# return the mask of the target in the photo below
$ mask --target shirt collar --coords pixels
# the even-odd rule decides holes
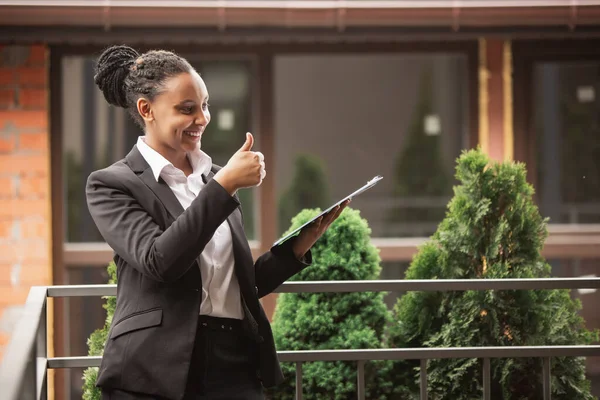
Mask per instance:
[[[136,145],[141,154],[152,170],[154,177],[158,181],[161,174],[168,165],[175,168],[172,163],[146,143],[144,136],[139,136]],[[206,176],[211,171],[212,165],[212,158],[198,147],[194,151],[186,153],[193,169],[193,174],[199,173]]]

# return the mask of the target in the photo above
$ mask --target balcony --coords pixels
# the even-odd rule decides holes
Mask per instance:
[[[32,287],[23,314],[13,334],[0,367],[0,382],[2,400],[36,400],[48,398],[48,369],[100,366],[101,357],[48,357],[47,345],[47,299],[57,297],[100,296],[116,296],[116,285],[83,285],[79,286],[62,286]],[[420,360],[420,399],[427,399],[427,359],[446,359],[475,358],[483,360],[482,380],[483,384],[483,399],[491,400],[491,377],[490,358],[543,358],[543,400],[551,400],[551,359],[555,357],[581,357],[600,356],[600,345],[583,346],[518,346],[496,347],[428,348],[377,349],[339,350],[278,351],[280,362],[291,362],[296,364],[296,399],[302,399],[302,367],[304,362],[321,361],[355,361],[357,370],[357,398],[365,400],[365,381],[364,368],[365,362],[373,360]],[[550,289],[600,289],[600,278],[545,278],[540,279],[422,280],[396,280],[295,282],[285,283],[278,289],[278,293],[301,293],[328,292],[333,293],[399,291],[533,290]]]

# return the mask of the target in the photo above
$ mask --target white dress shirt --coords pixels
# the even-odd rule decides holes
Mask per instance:
[[[218,317],[243,319],[243,312],[238,281],[234,271],[234,260],[231,230],[226,220],[219,227],[198,258],[202,280],[202,299],[200,309],[200,314]],[[212,158],[198,148],[192,152],[188,153],[188,158],[193,169],[193,173],[186,177],[184,173],[146,143],[142,135],[137,142],[137,148],[150,166],[157,181],[161,178],[167,183],[184,209],[188,208],[204,186],[203,175],[207,176],[212,167]]]

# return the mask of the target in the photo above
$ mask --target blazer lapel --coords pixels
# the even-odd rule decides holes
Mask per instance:
[[[140,176],[140,178],[154,193],[167,210],[174,220],[181,214],[184,210],[174,194],[165,181],[161,178],[157,181],[154,176],[152,170],[139,151],[135,144],[134,147],[126,157],[128,163],[133,171]]]
[[[142,173],[140,177],[145,184],[155,193],[158,198],[168,211],[173,218],[173,220],[177,219],[184,210],[173,192],[165,181],[161,177],[157,182],[151,168],[148,168]]]

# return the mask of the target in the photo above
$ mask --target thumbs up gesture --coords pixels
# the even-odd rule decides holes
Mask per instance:
[[[220,184],[232,195],[239,189],[250,187],[259,186],[266,175],[264,156],[262,153],[252,151],[254,139],[251,133],[247,133],[245,142],[241,147],[230,159],[225,166],[216,174],[214,178]]]

